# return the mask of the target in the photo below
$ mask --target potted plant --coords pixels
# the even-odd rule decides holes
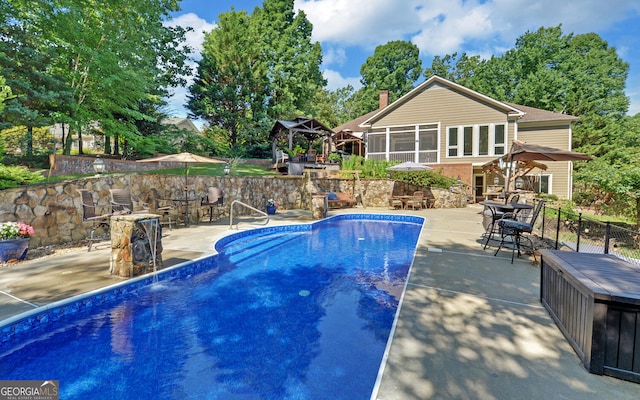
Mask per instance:
[[[330,154],[329,153],[328,160],[331,163],[338,163],[341,161],[341,157],[338,153],[334,152]]]
[[[266,208],[267,214],[268,214],[272,215],[276,213],[277,209],[277,202],[273,199],[268,199],[267,202]]]
[[[6,222],[0,224],[0,262],[6,262],[12,260],[23,260],[26,256],[29,246],[30,238],[34,233],[34,228],[31,226],[23,222]]]

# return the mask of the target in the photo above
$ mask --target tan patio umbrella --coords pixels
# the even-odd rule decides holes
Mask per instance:
[[[566,161],[587,160],[591,160],[590,156],[584,153],[581,153],[568,150],[563,150],[514,140],[509,153],[505,157],[505,162],[516,161],[532,160],[543,161]]]
[[[184,153],[166,155],[147,159],[139,160],[136,162],[180,162],[184,163],[185,169],[185,185],[184,189],[185,195],[185,225],[188,226],[188,165],[192,163],[226,164],[226,161],[221,160],[197,155],[187,152],[182,152]]]
[[[590,156],[584,153],[574,152],[569,150],[565,150],[523,142],[517,140],[513,140],[509,153],[504,156],[504,160],[512,164],[515,161],[523,161],[532,160],[543,161],[568,161],[591,160]],[[505,193],[509,193],[509,184],[511,168],[508,168]],[[505,196],[505,202],[507,197]]]

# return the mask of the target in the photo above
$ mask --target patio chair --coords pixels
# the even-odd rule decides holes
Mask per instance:
[[[88,251],[91,251],[93,242],[107,240],[110,238],[110,221],[111,213],[97,213],[95,204],[93,198],[92,192],[86,189],[76,189],[80,195],[82,207],[82,222],[91,223],[92,225],[89,235],[86,240],[88,241]],[[95,232],[100,229],[104,230],[104,235],[99,237],[95,237]]]
[[[216,216],[217,221],[220,217],[220,209],[223,205],[223,194],[221,189],[217,187],[209,187],[207,196],[201,199],[201,208],[209,208],[209,222],[213,222],[214,212]]]
[[[513,263],[515,252],[517,250],[519,258],[521,256],[522,238],[528,241],[535,258],[535,250],[533,242],[529,236],[525,236],[524,234],[532,234],[534,224],[545,202],[544,200],[539,200],[532,212],[526,213],[520,213],[516,214],[516,219],[500,219],[498,223],[500,230],[501,239],[498,247],[494,255],[495,257],[505,244],[505,238],[509,237],[512,251],[511,263]]]
[[[289,156],[285,151],[281,150],[277,149],[279,150],[276,150],[276,163],[284,163],[288,161],[289,161]]]
[[[406,200],[405,205],[406,208],[411,207],[414,211],[416,208],[421,209],[423,208],[424,200],[424,192],[422,191],[416,191],[413,195]]]
[[[172,200],[168,200],[161,198],[156,188],[150,188],[151,195],[148,197],[148,201],[147,205],[151,214],[155,214],[167,217],[168,221],[168,225],[170,230],[172,229],[172,216],[177,213],[177,209],[174,202]]]
[[[432,192],[431,189],[427,189],[429,190],[424,191],[423,198],[424,207],[427,208],[434,208],[435,204],[435,197]]]
[[[482,213],[483,217],[482,223],[485,230],[483,236],[485,240],[483,250],[487,248],[490,240],[494,240],[495,237],[500,235],[500,230],[501,228],[498,222],[503,219],[514,219],[516,215],[515,210],[507,212],[499,210],[494,207],[489,206],[485,206]],[[517,204],[520,196],[516,194],[517,195],[512,195],[509,201],[510,204]]]
[[[111,203],[112,214],[121,214],[144,213],[149,213],[148,207],[141,210],[134,210],[134,206],[130,191],[127,189],[110,189]]]

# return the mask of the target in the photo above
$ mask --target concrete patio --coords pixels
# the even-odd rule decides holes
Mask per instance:
[[[494,258],[492,248],[483,251],[480,242],[482,229],[479,204],[460,209],[430,209],[419,211],[393,211],[385,209],[357,208],[330,211],[330,215],[343,212],[388,213],[409,213],[424,216],[426,220],[394,336],[377,394],[378,399],[636,399],[640,396],[640,386],[633,383],[588,373],[539,301],[539,268],[526,259],[518,259],[511,265],[511,251],[504,251]],[[109,274],[110,244],[102,243],[89,253],[84,249],[0,268],[0,322],[36,307],[122,281]],[[166,267],[215,252],[212,247],[216,240],[230,233],[228,221],[165,230],[163,258]],[[310,211],[283,211],[273,216],[270,225],[311,222]]]

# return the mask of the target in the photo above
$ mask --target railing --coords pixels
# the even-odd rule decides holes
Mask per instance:
[[[635,263],[640,265],[640,232],[621,227],[609,222],[605,223],[584,217],[581,213],[573,213],[545,206],[536,226],[541,233],[541,237],[553,241],[556,249],[587,253],[608,254],[613,254],[622,259]]]
[[[269,217],[267,213],[257,209],[253,207],[238,200],[234,200],[231,204],[230,209],[230,229],[233,229],[233,217],[234,213],[233,212],[235,203],[236,204],[238,204],[244,207],[257,212],[262,215],[266,216],[266,222],[262,225],[267,225],[269,222]],[[239,226],[239,223],[236,225]]]
[[[389,152],[389,160],[394,161],[399,161],[403,162],[410,161],[415,162],[415,151],[410,151],[408,152]],[[418,162],[423,163],[437,163],[437,151],[420,151],[418,157],[419,158]],[[384,160],[386,159],[386,153],[368,153],[367,156],[369,159]]]

